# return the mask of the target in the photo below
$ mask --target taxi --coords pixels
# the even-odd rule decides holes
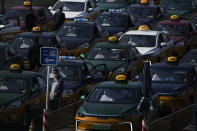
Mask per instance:
[[[20,64],[22,63],[22,57],[19,56],[21,55],[19,55],[14,47],[6,43],[0,43],[0,60],[1,58],[0,65],[0,70],[8,70],[11,64],[15,63]]]
[[[197,71],[197,49],[193,49],[191,50],[185,54],[185,55],[180,61],[180,63],[185,63],[192,64],[194,66],[196,73]]]
[[[107,42],[100,42],[95,45],[88,53],[84,60],[89,63],[90,63],[94,65],[103,64],[105,64],[107,68],[108,80],[114,80],[115,76],[119,74],[123,74],[125,75],[130,79],[134,77],[140,73],[143,65],[143,59],[137,49],[131,45],[127,44],[118,44],[118,38],[114,36],[109,38]],[[102,72],[106,72],[101,68],[96,68]]]
[[[195,14],[195,12],[197,8],[197,4],[195,0],[186,0],[188,1],[184,0],[161,0],[160,5],[160,6],[162,9],[164,13],[164,15],[167,19],[168,18],[172,15],[176,14],[183,19],[189,19],[194,12]]]
[[[24,28],[25,24],[25,23],[24,19],[26,14],[27,14],[30,7],[32,7],[37,18],[37,24],[41,27],[43,31],[51,31],[54,24],[53,21],[52,16],[53,18],[53,16],[50,11],[46,8],[45,7],[33,6],[32,5],[30,1],[26,1],[20,6],[16,6],[12,7],[6,11],[5,15],[10,21],[11,22],[12,22],[14,26],[19,26],[23,28]],[[19,23],[18,21],[19,19]]]
[[[22,29],[19,27],[14,27],[12,23],[3,15],[0,15],[0,41],[5,42],[7,42],[13,39],[14,39],[17,34],[22,32]]]
[[[126,80],[126,76],[122,75],[117,75],[115,81],[108,81],[100,83],[97,85],[95,87],[85,99],[83,104],[82,104],[78,110],[75,118],[76,124],[75,131],[85,131],[100,130],[104,131],[108,130],[119,131],[133,131],[142,130],[141,127],[141,121],[143,118],[143,114],[138,112],[137,109],[136,109],[140,101],[141,95],[141,83],[139,82],[129,82]],[[154,118],[156,114],[156,109],[152,109],[148,114],[148,119],[149,121],[154,120]],[[84,99],[84,96],[82,94],[81,99]]]
[[[110,9],[109,12],[103,12],[100,14],[99,15],[96,20],[96,23],[102,26],[107,31],[110,36],[120,32],[124,33],[126,31],[133,26],[132,20],[131,19],[128,13],[124,12],[121,12],[121,10],[114,9]]]
[[[85,54],[98,42],[107,40],[108,35],[102,27],[103,26],[98,25],[94,22],[90,22],[86,19],[75,19],[75,21],[71,22],[64,23],[62,27],[57,31],[57,38],[60,42],[61,43],[60,46],[62,48],[60,52],[61,57],[62,56],[71,55],[78,56],[83,53],[84,54]]]
[[[101,74],[100,72],[96,70],[96,67],[105,68],[106,68],[105,65],[98,65],[94,66],[90,64],[83,61],[84,60],[79,59],[74,56],[60,56],[59,59],[58,64],[50,68],[49,83],[50,87],[50,89],[54,78],[54,77],[52,74],[52,70],[55,69],[56,69],[60,72],[59,73],[63,80],[63,87],[64,89],[62,95],[63,98],[62,103],[63,105],[67,105],[77,101],[82,94],[88,95],[88,94],[97,83],[102,81],[106,80],[106,78],[105,74]],[[45,66],[40,69],[40,72],[46,79],[47,75],[47,67]]]
[[[96,1],[96,6],[102,11],[100,12],[107,11],[110,9],[120,9],[124,11],[126,11],[126,9],[129,5],[130,4],[128,0],[96,0],[97,2]],[[134,0],[130,0],[132,1]]]
[[[63,11],[61,11],[65,14],[66,20],[66,22],[74,21],[75,18],[82,18],[90,20],[94,20],[98,15],[100,11],[99,10],[96,6],[95,0],[59,0],[54,4],[53,8],[51,5],[48,9],[50,9],[51,13],[54,14],[58,11],[59,7],[61,6],[63,7]]]
[[[134,22],[135,27],[139,27],[141,25],[146,25],[150,28],[152,29],[155,25],[162,17],[162,13],[159,6],[157,5],[149,5],[148,0],[141,0],[141,3],[139,4],[133,4],[128,7],[127,10],[128,13],[132,19],[133,24]]]
[[[29,68],[28,51],[30,47],[33,43],[33,39],[36,39],[37,37],[39,44],[43,47],[53,47],[57,45],[58,43],[57,39],[56,38],[56,34],[52,32],[42,32],[40,28],[41,27],[34,27],[32,30],[32,32],[24,32],[17,35],[15,39],[11,43],[13,47],[17,50],[18,54],[23,57],[24,61],[24,69],[29,69]]]
[[[197,48],[197,43],[196,45],[197,37],[197,29],[195,25],[191,22],[187,20],[181,20],[178,15],[172,15],[169,20],[166,20],[160,21],[156,28],[156,30],[164,32],[173,40],[175,44],[175,48],[174,49],[175,51],[177,56],[182,57],[186,52],[190,50],[190,49]]]
[[[167,63],[160,63],[152,64],[150,67],[152,79],[152,87],[151,87],[153,92],[158,94],[159,98],[159,101],[158,106],[161,114],[170,113],[187,106],[194,103],[194,99],[197,91],[197,75],[195,71],[194,72],[194,67],[190,64],[178,63],[176,57],[169,57]]]
[[[10,70],[4,71],[0,71],[0,125],[8,126],[10,126],[16,124],[21,127],[21,130],[27,130],[30,124],[31,120],[31,118],[41,114],[42,112],[43,107],[44,109],[45,101],[46,84],[45,80],[40,73],[31,72],[27,71],[22,71],[22,70],[18,64],[13,64],[10,66]]]
[[[121,36],[119,40],[119,44],[128,44],[132,46],[136,47],[136,48],[144,58],[151,60],[152,63],[157,62],[158,62],[165,59],[167,57],[172,55],[173,53],[173,48],[174,44],[172,40],[164,33],[160,31],[153,31],[148,28],[148,26],[144,25],[141,26],[137,29],[139,30],[134,30],[128,31]]]

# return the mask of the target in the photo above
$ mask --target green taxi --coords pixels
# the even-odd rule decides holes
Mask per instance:
[[[88,54],[86,58],[85,57],[85,62],[91,63],[93,65],[105,64],[107,68],[107,72],[104,72],[103,68],[98,71],[100,71],[108,74],[108,78],[109,80],[113,80],[117,74],[123,74],[129,77],[129,79],[135,77],[135,75],[138,75],[142,68],[143,64],[143,58],[136,48],[131,45],[127,44],[118,44],[118,38],[113,36],[112,38],[111,36],[107,42],[101,42],[96,44]]]
[[[117,131],[134,131],[141,130],[141,121],[143,117],[142,113],[137,112],[137,107],[139,103],[141,95],[141,83],[139,82],[129,82],[127,81],[125,76],[123,75],[119,75],[117,76],[116,77],[116,81],[111,81],[103,82],[97,85],[90,93],[87,97],[84,102],[79,109],[77,113],[75,118],[76,122],[76,131],[90,131],[95,130],[104,131],[108,130]],[[156,116],[157,111],[153,108],[148,114],[148,118],[151,122]],[[85,98],[81,95],[81,99]]]
[[[20,127],[20,130],[27,130],[30,124],[31,120],[33,116],[36,116],[41,113],[43,108],[45,104],[45,96],[46,84],[45,80],[40,73],[33,72],[27,71],[22,71],[19,64],[12,64],[9,71],[0,71],[0,128],[15,125],[15,124]]]

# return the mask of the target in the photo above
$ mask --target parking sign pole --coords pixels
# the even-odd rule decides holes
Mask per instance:
[[[47,65],[47,85],[46,98],[46,111],[48,111],[48,105],[49,99],[48,101],[49,97],[49,77],[50,65]]]

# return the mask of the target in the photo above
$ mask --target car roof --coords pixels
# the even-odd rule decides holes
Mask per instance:
[[[185,20],[174,21],[170,20],[162,20],[164,21],[160,21],[159,24],[169,24],[182,25],[188,25],[190,22],[191,21]]]
[[[50,37],[54,37],[55,35],[55,33],[51,32],[25,32],[18,34],[17,37],[48,37],[46,38]]]
[[[86,0],[59,0],[59,2],[85,2]],[[90,0],[87,0],[88,1]]]
[[[102,12],[102,13],[98,15],[100,16],[104,15],[111,16],[128,16],[130,15],[126,12]]]
[[[16,72],[18,71],[0,71],[0,77],[13,78],[18,78],[25,79],[30,78],[36,75],[42,75],[38,73],[37,72],[25,71],[23,71],[19,72],[21,71]]]
[[[100,48],[104,47],[107,48],[105,47],[114,48],[126,48],[133,47],[131,45],[127,44],[118,44],[118,42],[113,42],[115,43],[109,42],[99,42],[101,43],[97,43],[94,47],[99,48],[100,46]]]
[[[19,10],[29,10],[30,7],[29,6],[25,6],[21,5],[23,6],[15,6],[10,8],[10,9]],[[39,10],[45,7],[36,6],[32,6],[33,9],[35,10]]]
[[[191,71],[193,68],[194,67],[190,64],[178,64],[174,65],[166,63],[154,63],[156,64],[152,64],[150,68],[153,69],[162,69],[177,70],[177,69],[180,70],[184,70]]]
[[[141,82],[132,82],[120,83],[113,81],[106,81],[102,82],[95,86],[97,87],[106,88],[106,87],[115,88],[121,88],[119,87],[124,88],[132,88],[137,89],[141,86]]]
[[[127,31],[124,35],[149,35],[156,36],[158,32],[159,33],[161,31],[154,31],[150,30],[146,31],[132,30],[131,31]]]

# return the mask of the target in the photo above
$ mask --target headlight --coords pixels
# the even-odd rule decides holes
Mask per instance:
[[[89,47],[89,43],[87,42],[79,46],[79,49],[85,49]]]
[[[117,69],[114,71],[114,73],[115,75],[123,73],[125,71],[125,67],[121,67]]]
[[[0,28],[4,28],[6,26],[4,25],[0,25]]]
[[[19,101],[17,102],[15,102],[10,104],[5,108],[10,109],[11,109],[19,107],[21,104],[21,102]]]
[[[86,117],[86,114],[82,113],[83,112],[78,112],[77,115],[79,117]]]

